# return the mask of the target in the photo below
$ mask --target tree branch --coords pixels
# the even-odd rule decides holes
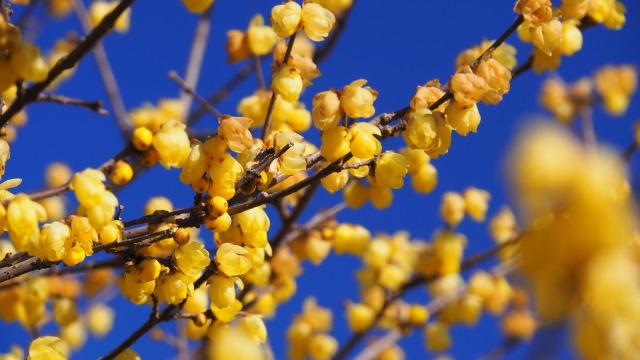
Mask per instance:
[[[0,117],[0,128],[4,127],[10,122],[11,118],[27,105],[37,100],[38,96],[64,71],[73,68],[106,34],[114,25],[117,18],[136,0],[122,0],[89,34],[66,56],[60,59],[56,64],[49,72],[45,80],[34,84],[26,90],[22,96],[17,98],[12,104]]]

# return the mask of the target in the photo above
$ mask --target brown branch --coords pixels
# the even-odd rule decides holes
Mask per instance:
[[[59,276],[82,273],[101,268],[109,268],[121,266],[124,262],[123,258],[115,257],[116,258],[98,262],[90,261],[73,266],[58,267],[54,267],[48,270],[38,274],[38,276]],[[0,290],[19,285],[24,283],[24,278],[16,281],[7,282],[0,284]]]
[[[100,115],[108,115],[108,111],[102,107],[102,100],[90,101],[84,100],[66,97],[61,95],[49,94],[41,93],[38,97],[37,102],[51,102],[60,104],[65,105],[70,105],[82,107],[86,108],[99,114]]]
[[[271,163],[280,157],[293,146],[293,143],[287,143],[276,154],[267,153],[265,157],[254,167],[248,170],[247,171],[244,177],[237,181],[235,185],[236,190],[240,189],[256,180],[256,179],[260,177],[260,173],[270,166]],[[266,151],[273,151],[273,149],[270,149]]]
[[[135,0],[122,0],[77,46],[66,56],[60,59],[56,64],[49,72],[45,80],[34,84],[25,90],[23,95],[17,98],[7,110],[7,111],[0,116],[0,128],[4,127],[10,122],[11,118],[27,105],[37,100],[38,96],[63,72],[74,67],[107,33],[114,26],[115,22],[118,18]]]
[[[631,158],[632,156],[638,148],[638,144],[634,141],[632,143],[627,146],[621,156],[621,157],[624,162],[628,162]]]
[[[192,42],[189,58],[186,66],[185,75],[184,86],[181,86],[183,91],[180,96],[180,100],[183,110],[182,119],[185,119],[189,113],[193,98],[195,98],[195,90],[199,78],[211,28],[211,16],[214,3],[210,7],[199,16]],[[199,95],[196,99],[202,106],[201,100],[205,102]],[[190,88],[192,91],[185,90]],[[216,118],[220,116],[218,114]]]
[[[222,115],[217,109],[198,94],[196,93],[194,89],[190,86],[174,71],[170,71],[167,76],[174,81],[181,89],[185,94],[189,95],[185,101],[190,102],[192,98],[196,100],[198,104],[218,120]]]
[[[131,135],[132,129],[131,120],[124,104],[119,88],[118,83],[111,67],[104,47],[101,42],[97,42],[94,46],[93,52],[100,75],[108,98],[113,110],[118,126],[123,137],[128,140]],[[85,33],[91,32],[93,27],[88,13],[82,0],[74,0],[73,7],[76,15],[82,26]]]

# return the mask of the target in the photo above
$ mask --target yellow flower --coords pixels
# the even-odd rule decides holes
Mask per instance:
[[[291,36],[298,30],[301,24],[302,9],[300,5],[294,1],[290,1],[283,5],[278,5],[274,6],[271,12],[270,23],[273,30],[279,37],[284,38]]]
[[[477,129],[481,120],[481,117],[476,103],[470,106],[463,106],[454,100],[450,102],[445,111],[446,120],[453,129],[460,135],[465,136],[470,132],[477,132]]]
[[[385,185],[395,189],[401,188],[404,184],[403,178],[407,174],[407,170],[409,163],[407,159],[404,155],[390,151],[387,151],[378,156],[376,160],[375,174],[376,182],[381,185]]]
[[[29,353],[28,360],[66,360],[68,355],[65,350],[66,348],[61,339],[54,336],[44,336],[36,338],[32,341],[29,347]]]
[[[562,22],[562,39],[559,45],[559,51],[564,55],[570,56],[582,49],[583,41],[583,37],[582,33],[578,27],[578,22],[575,20],[569,19]]]
[[[563,33],[563,27],[561,22],[555,18],[551,20],[543,23],[538,26],[531,29],[531,39],[534,46],[544,53],[550,56],[553,50],[555,50],[561,44]]]
[[[485,220],[486,214],[488,207],[488,202],[490,198],[490,194],[486,191],[473,187],[468,187],[463,194],[465,204],[465,208],[470,217],[476,221],[481,222]]]
[[[306,146],[302,141],[304,137],[294,132],[278,132],[274,137],[274,150],[277,154],[283,147],[289,143],[293,143],[293,146],[288,149],[277,161],[278,167],[280,172],[287,175],[292,175],[297,172],[306,170],[307,166],[304,155]]]
[[[341,117],[340,103],[340,99],[335,91],[326,91],[318,93],[314,96],[313,101],[312,117],[314,125],[319,129],[323,131],[335,128],[338,124]]]
[[[212,161],[210,157],[205,154],[202,144],[197,144],[192,147],[189,155],[182,168],[180,175],[180,181],[186,184],[192,184],[202,178],[209,168]]]
[[[46,79],[49,71],[48,65],[41,56],[39,48],[33,44],[22,42],[12,49],[10,58],[13,69],[24,79],[35,82],[40,82]]]
[[[440,214],[442,218],[449,226],[454,227],[458,225],[462,220],[464,216],[465,210],[465,201],[463,197],[459,194],[455,192],[447,192],[443,194],[440,210]]]
[[[437,158],[441,155],[447,153],[451,142],[451,127],[445,119],[443,114],[439,112],[432,113],[428,108],[425,108],[409,113],[409,118],[406,129],[401,133],[409,148],[424,150],[431,158]]]
[[[351,134],[348,129],[343,126],[336,126],[338,127],[323,131],[321,137],[322,143],[320,149],[322,156],[329,161],[336,161],[349,153],[350,149]]]
[[[248,251],[240,246],[229,243],[222,243],[216,253],[215,261],[218,267],[218,269],[228,276],[237,276],[245,274],[251,267],[251,262],[245,257],[243,255],[248,253]]]
[[[86,207],[99,202],[103,194],[106,190],[105,186],[103,183],[106,179],[105,175],[100,171],[92,168],[88,168],[83,171],[75,174],[71,180],[70,187],[74,192],[80,204]]]
[[[29,253],[44,259],[55,262],[62,260],[72,244],[70,234],[70,230],[69,226],[61,222],[54,222],[49,224],[45,224],[41,229],[39,241],[35,245],[34,250],[30,249]]]
[[[628,65],[622,65],[620,66],[606,66],[597,71],[595,75],[595,88],[598,94],[603,98],[605,109],[613,115],[621,115],[627,110],[631,96],[635,93],[637,86],[638,73],[635,67]]]
[[[418,109],[428,108],[441,98],[446,93],[440,89],[440,84],[438,80],[434,80],[429,82],[423,86],[418,86],[415,93],[412,98],[410,103],[410,107],[414,110],[420,110]],[[444,110],[444,104],[437,108],[437,110],[440,111]]]
[[[544,81],[541,93],[540,100],[541,106],[552,112],[561,123],[569,123],[573,118],[577,110],[575,107],[567,86],[563,81],[555,78],[550,78]]]
[[[452,344],[452,340],[449,331],[448,326],[440,322],[430,322],[425,328],[424,332],[426,343],[426,347],[428,351],[433,352],[443,352],[450,348]]]
[[[376,313],[372,308],[364,304],[355,303],[347,306],[346,315],[349,328],[354,332],[362,332],[369,329],[369,328],[373,323]]]
[[[518,0],[514,7],[514,12],[522,15],[526,23],[530,26],[536,26],[551,19],[553,12],[552,5],[550,0]]]
[[[303,89],[303,83],[300,72],[298,69],[284,65],[274,73],[272,87],[274,92],[288,102],[297,102]]]
[[[332,194],[346,186],[349,179],[349,173],[346,169],[338,172],[333,172],[326,176],[321,179],[321,183],[328,192]],[[320,169],[329,164],[327,163],[321,164]]]
[[[252,55],[251,49],[249,47],[248,38],[246,33],[242,31],[238,30],[230,30],[226,32],[227,37],[227,41],[225,47],[228,56],[227,58],[227,62],[232,63],[238,62],[244,60]]]
[[[6,224],[10,238],[15,248],[20,251],[27,250],[27,247],[31,241],[38,241],[39,233],[38,221],[46,221],[46,210],[39,204],[30,200],[29,196],[25,194],[18,194],[13,197],[8,206],[6,212]]]
[[[253,314],[251,314],[241,318],[238,322],[238,328],[254,339],[258,343],[265,343],[267,338],[267,330],[263,320],[261,316]]]
[[[304,32],[310,40],[317,41],[322,41],[326,37],[327,37],[335,21],[335,17],[332,12],[324,8],[320,4],[308,2],[302,7],[301,16]]]
[[[363,79],[353,81],[350,85],[344,87],[340,98],[341,106],[345,113],[352,118],[367,118],[372,116],[376,113],[373,104],[379,93],[370,87],[362,87],[368,82]]]
[[[475,104],[481,100],[485,94],[488,88],[488,86],[485,80],[479,76],[471,72],[469,66],[460,70],[452,76],[449,82],[449,88],[458,102],[464,106],[470,106]]]
[[[209,252],[205,249],[203,244],[196,241],[191,241],[178,247],[172,256],[174,262],[177,269],[187,276],[194,276],[198,274],[208,266],[210,262],[209,256]]]
[[[270,26],[264,26],[264,20],[261,14],[257,14],[252,19],[246,33],[248,46],[252,53],[256,55],[265,55],[271,52],[278,38]]]
[[[208,191],[210,196],[220,196],[228,200],[235,194],[235,184],[244,171],[243,167],[239,164],[237,160],[227,153],[224,153],[221,157],[213,160],[209,169],[210,183]]]
[[[167,303],[176,305],[182,303],[188,296],[192,296],[194,291],[194,285],[191,278],[177,271],[175,274],[170,274],[162,276],[157,280],[155,289],[153,293],[158,299],[160,301],[166,301]]]
[[[220,119],[220,124],[218,130],[218,138],[226,143],[231,150],[237,153],[245,151],[253,146],[253,138],[251,132],[249,131],[252,121],[250,118],[235,117],[224,115]]]
[[[345,201],[350,208],[355,209],[362,207],[365,204],[369,197],[369,191],[368,187],[359,181],[352,181],[347,184],[344,190],[344,197]]]
[[[132,139],[132,143],[137,150],[143,151],[148,149],[151,147],[153,139],[153,133],[148,128],[140,126],[136,128],[133,133]]]
[[[510,88],[511,72],[503,65],[495,59],[492,58],[485,61],[480,62],[477,67],[475,73],[486,81],[488,86],[488,91],[483,95],[482,101],[487,104],[498,104],[502,99],[503,95],[509,92]]]
[[[188,157],[191,149],[189,138],[185,130],[186,126],[180,122],[172,119],[162,124],[159,131],[154,135],[153,144],[159,155],[159,162],[167,169],[174,167],[180,168]]]
[[[377,126],[367,123],[360,122],[355,124],[348,129],[351,135],[350,146],[351,152],[354,156],[364,160],[372,159],[373,157],[381,152],[382,146],[376,136],[381,136],[381,131]]]
[[[560,66],[561,60],[561,53],[557,49],[549,55],[544,52],[536,47],[534,47],[533,52],[533,58],[532,69],[538,74],[542,73],[546,71],[551,71],[556,69]]]

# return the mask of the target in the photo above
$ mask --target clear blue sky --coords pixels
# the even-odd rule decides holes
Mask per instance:
[[[332,88],[340,88],[358,78],[363,78],[381,94],[375,104],[377,113],[395,110],[406,106],[416,87],[436,77],[446,82],[454,70],[455,58],[461,50],[501,34],[514,21],[513,2],[500,0],[422,1],[405,0],[390,2],[359,0],[356,4],[347,28],[332,54],[319,66],[323,74],[301,97],[310,109],[313,94]],[[504,188],[503,159],[511,140],[528,116],[544,113],[537,103],[542,77],[528,72],[513,82],[511,91],[499,106],[480,106],[482,121],[478,133],[463,138],[455,134],[450,152],[434,162],[439,172],[439,186],[432,195],[417,195],[408,189],[396,192],[393,207],[379,213],[369,205],[359,211],[345,211],[338,216],[340,221],[364,224],[374,233],[407,230],[416,238],[427,239],[440,224],[437,213],[441,193],[451,190],[459,191],[471,185],[491,191],[490,215],[509,202]],[[177,96],[178,88],[166,75],[171,69],[183,73],[197,17],[187,12],[178,0],[157,1],[137,0],[133,7],[131,29],[127,35],[110,34],[104,43],[128,109],[163,98]],[[95,167],[119,151],[124,146],[113,117],[101,117],[85,110],[51,104],[40,104],[29,107],[29,125],[18,133],[5,178],[22,177],[21,192],[42,188],[45,166],[52,161],[67,161],[76,172],[90,166]],[[306,263],[296,296],[278,309],[278,317],[268,322],[269,336],[277,358],[284,358],[286,328],[306,297],[314,294],[320,305],[334,309],[335,335],[343,343],[348,335],[343,315],[343,300],[358,300],[354,271],[361,265],[357,259],[332,255],[320,268]],[[559,74],[569,82],[589,74],[604,64],[640,63],[640,49],[637,44],[640,27],[640,6],[637,1],[628,0],[627,25],[621,32],[597,28],[586,31],[583,51],[564,59]],[[241,1],[217,1],[214,9],[212,31],[197,92],[207,95],[219,87],[236,72],[240,65],[226,65],[224,46],[226,30],[245,29],[252,16],[258,12],[268,17],[269,9],[280,1],[245,0]],[[172,199],[176,207],[187,207],[192,200],[191,190],[177,180],[178,172],[158,168],[148,172],[119,193],[120,203],[126,205],[125,220],[139,216],[145,201],[152,196],[164,194]],[[127,336],[127,332],[146,321],[150,308],[135,306],[117,297],[111,304],[117,308],[115,331],[102,340],[91,340],[75,358],[94,358],[104,354]],[[459,359],[475,358],[485,353],[501,340],[494,317],[485,315],[477,328],[455,327],[453,355]],[[637,94],[627,114],[619,118],[610,118],[598,108],[595,113],[595,125],[599,138],[622,149],[632,140],[631,124],[640,117]],[[56,93],[87,99],[106,99],[93,57],[87,57],[71,80],[63,84]],[[56,39],[71,30],[82,32],[74,16],[64,20],[48,20],[42,23],[37,42],[43,49],[50,48]],[[468,255],[493,246],[484,225],[466,220],[460,228],[469,238]],[[171,347],[144,339],[132,347],[145,358],[167,358],[173,356]],[[12,342],[26,343],[29,335],[17,325],[1,326],[0,351],[7,351]],[[256,85],[255,78],[250,78],[218,107],[224,113],[234,114],[238,99],[252,92]],[[402,341],[409,359],[426,358],[422,334],[418,332]],[[341,202],[342,196],[321,191],[302,219],[307,219],[315,210]],[[507,41],[517,47],[519,62],[527,59],[531,46],[514,37]],[[426,290],[417,288],[409,296],[414,301],[427,302]],[[199,129],[214,129],[214,119],[208,118],[200,122]],[[383,145],[385,149],[398,149],[402,141],[392,139]],[[635,190],[638,184],[637,157],[632,162]],[[528,349],[523,347],[511,354],[512,358],[522,358]],[[310,130],[309,138],[317,139],[317,130]],[[211,236],[205,233],[204,237],[211,245]]]

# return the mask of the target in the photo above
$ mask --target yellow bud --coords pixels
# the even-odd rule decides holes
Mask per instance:
[[[164,167],[168,169],[172,167],[181,167],[188,157],[191,149],[189,138],[185,130],[185,125],[176,120],[169,120],[161,125],[160,130],[154,135],[153,144],[158,153],[160,162]]]
[[[338,127],[323,131],[321,136],[322,144],[320,148],[321,154],[323,157],[329,161],[336,161],[349,153],[350,149],[351,134],[348,129],[342,126],[336,126]]]
[[[301,12],[301,16],[304,32],[310,40],[317,41],[322,41],[326,37],[327,37],[335,21],[335,17],[332,12],[324,8],[320,4],[314,3],[305,3],[302,8]]]
[[[378,184],[374,184],[372,183],[369,189],[369,198],[373,206],[377,209],[381,210],[391,206],[393,198],[393,194],[391,189],[389,186]]]
[[[378,92],[369,87],[362,87],[368,82],[362,78],[354,81],[349,85],[344,87],[340,98],[341,106],[345,113],[352,118],[367,118],[372,116],[376,113],[373,104],[378,95]]]
[[[530,26],[535,26],[547,21],[551,20],[553,13],[552,5],[550,0],[518,0],[514,7],[514,12],[522,15],[526,23]]]
[[[385,185],[395,189],[401,188],[404,184],[403,178],[406,174],[409,163],[407,159],[404,155],[390,151],[388,151],[378,156],[376,160],[375,174],[376,182],[381,185]]]
[[[484,96],[488,89],[488,84],[483,78],[471,72],[469,68],[467,67],[462,69],[454,75],[451,78],[449,82],[449,89],[453,94],[456,101],[463,106],[472,106],[481,100]]]
[[[463,195],[465,203],[466,211],[473,220],[480,222],[484,221],[488,207],[488,202],[490,198],[490,194],[486,191],[472,187],[466,189]]]
[[[285,65],[278,69],[273,75],[272,90],[284,100],[291,103],[297,102],[303,89],[303,83],[300,71],[298,69]]]
[[[452,340],[449,331],[448,326],[442,323],[438,322],[428,323],[425,329],[425,333],[426,347],[428,351],[433,352],[443,352],[450,348],[452,344]]]
[[[373,323],[376,313],[372,308],[366,305],[357,303],[348,305],[346,311],[346,315],[349,328],[354,332],[362,332],[368,330]]]
[[[228,276],[238,276],[247,272],[251,267],[250,261],[242,255],[247,253],[247,250],[239,246],[228,243],[223,243],[217,251],[215,259],[218,269]]]
[[[253,146],[253,138],[249,130],[252,120],[248,118],[235,117],[224,115],[220,119],[220,125],[218,131],[218,138],[226,143],[231,150],[237,153],[247,150]]]
[[[109,333],[113,327],[113,323],[115,315],[114,310],[110,307],[104,304],[97,303],[97,304],[91,306],[87,312],[86,317],[86,321],[88,328],[94,336],[98,337],[102,337]]]
[[[172,202],[167,198],[163,196],[159,196],[157,197],[153,197],[149,199],[145,205],[144,210],[144,215],[150,215],[159,210],[170,212],[174,209]]]
[[[338,124],[341,117],[340,100],[337,94],[333,91],[326,91],[318,93],[314,96],[313,101],[312,117],[314,125],[319,129],[323,131],[335,128]]]
[[[331,358],[336,352],[338,348],[338,344],[337,340],[333,337],[329,335],[318,333],[319,334],[312,335],[309,341],[309,354],[313,360],[327,360]]]
[[[562,38],[558,48],[560,52],[564,55],[571,56],[582,48],[583,41],[583,37],[582,33],[578,27],[577,21],[573,20],[565,20],[562,24]]]
[[[454,227],[458,225],[462,220],[464,216],[465,208],[465,201],[463,197],[459,194],[455,192],[447,192],[443,194],[440,210],[440,214],[443,220],[450,226]]]
[[[156,280],[160,275],[162,269],[162,265],[155,259],[145,259],[138,265],[139,271],[139,278],[141,282],[147,282]]]
[[[363,160],[373,159],[373,157],[381,152],[382,147],[376,136],[381,136],[381,131],[377,126],[367,123],[355,123],[349,130],[351,135],[350,148],[353,155]]]
[[[409,317],[408,319],[410,324],[414,326],[420,326],[424,324],[428,321],[429,317],[429,312],[426,307],[418,304],[411,304],[409,307]]]
[[[259,343],[265,343],[267,338],[267,329],[261,316],[255,315],[248,315],[241,318],[238,322],[238,327],[242,330],[248,335],[254,339]]]
[[[109,178],[114,184],[119,186],[127,184],[131,180],[133,176],[133,169],[129,163],[123,160],[118,160],[112,167],[109,173]]]
[[[361,207],[365,204],[369,197],[369,190],[367,186],[361,182],[355,180],[348,183],[343,192],[345,201],[350,208],[356,209]]]
[[[274,6],[271,12],[270,23],[274,31],[279,37],[284,38],[291,36],[298,30],[302,20],[302,7],[297,3],[293,1],[292,2],[288,2],[282,5],[278,5]]]
[[[246,33],[248,46],[252,53],[256,55],[265,55],[271,52],[278,38],[270,26],[264,26],[264,19],[259,13],[252,18]]]

